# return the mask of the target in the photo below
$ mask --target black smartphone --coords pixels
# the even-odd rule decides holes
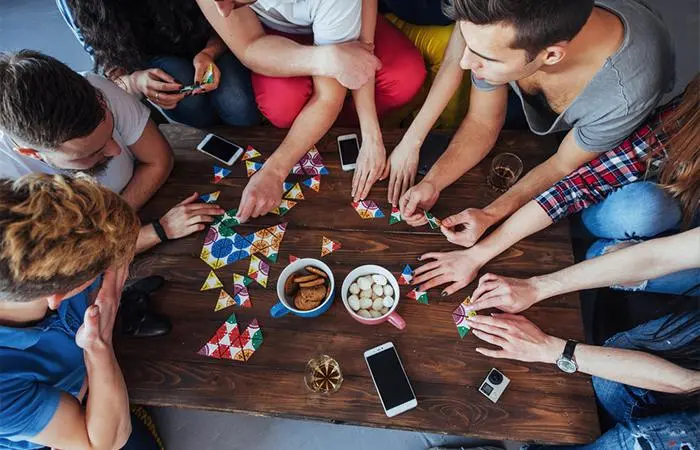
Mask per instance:
[[[447,149],[452,137],[450,134],[439,132],[432,132],[428,134],[421,147],[419,155],[418,174],[425,176],[432,167]]]

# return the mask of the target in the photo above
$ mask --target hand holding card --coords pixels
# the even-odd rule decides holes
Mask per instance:
[[[193,92],[191,93],[195,94],[212,91],[218,88],[220,80],[220,70],[216,65],[212,56],[207,52],[203,50],[196,55],[193,60],[193,64],[195,71],[194,77]]]
[[[137,90],[147,97],[151,101],[166,110],[174,109],[184,96],[179,90],[183,87],[170,75],[161,69],[155,68],[145,70],[132,73],[131,77]]]

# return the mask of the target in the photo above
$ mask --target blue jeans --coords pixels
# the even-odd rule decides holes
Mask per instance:
[[[438,0],[380,0],[379,5],[381,12],[391,12],[401,19],[412,24],[419,25],[438,25],[442,26],[451,24],[452,20],[447,17],[442,13],[441,4],[442,2]]]
[[[700,413],[697,408],[687,411],[679,411],[677,406],[681,397],[693,401],[692,397],[664,394],[630,386],[593,376],[593,385],[597,400],[601,410],[603,423],[613,427],[593,443],[577,446],[544,446],[534,445],[523,447],[529,450],[543,449],[554,450],[563,449],[574,450],[604,450],[608,449],[633,450],[671,449],[686,450],[695,449],[700,439]],[[643,351],[655,354],[675,362],[681,359],[697,359],[699,350],[696,343],[700,337],[700,310],[678,315],[670,315],[648,322],[628,331],[619,333],[606,341],[605,346]]]
[[[220,83],[217,89],[206,94],[186,96],[173,110],[161,110],[169,119],[180,123],[199,128],[204,128],[222,124],[237,126],[253,126],[259,124],[261,120],[253,92],[249,70],[239,62],[231,52],[227,52],[215,61],[221,73]],[[185,86],[194,82],[194,69],[192,61],[185,58],[169,56],[161,56],[152,59],[149,63],[150,68],[159,68],[172,76]]]
[[[612,193],[603,201],[582,211],[581,218],[584,226],[594,235],[601,238],[590,247],[587,253],[587,259],[602,255],[615,245],[626,242],[637,242],[665,233],[679,230],[682,217],[681,209],[678,202],[654,182],[641,181],[626,185]],[[700,295],[700,269],[690,269],[651,280],[646,280],[635,286],[611,286],[615,289],[686,295]]]

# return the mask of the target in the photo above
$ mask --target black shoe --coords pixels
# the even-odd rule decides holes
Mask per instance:
[[[152,293],[161,288],[164,284],[165,280],[162,276],[157,275],[154,275],[139,279],[127,284],[123,290],[122,295],[145,294],[147,295]]]
[[[123,295],[121,308],[122,324],[122,332],[125,336],[136,337],[152,337],[161,336],[167,334],[171,331],[172,327],[169,319],[161,315],[148,310],[149,296],[143,295]]]

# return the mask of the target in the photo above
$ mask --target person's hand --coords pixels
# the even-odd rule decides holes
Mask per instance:
[[[472,247],[488,228],[495,223],[496,219],[482,209],[474,208],[467,208],[461,212],[443,219],[441,230],[449,242],[465,247]]]
[[[102,284],[94,302],[86,311],[83,323],[76,334],[76,344],[87,351],[93,350],[107,346],[111,346],[113,329],[124,284],[128,276],[128,262],[119,266],[114,266],[107,269],[103,276]]]
[[[426,253],[419,258],[421,262],[427,262],[414,271],[414,278],[411,284],[416,285],[421,285],[417,288],[421,291],[426,291],[434,287],[449,283],[452,283],[442,290],[442,296],[450,295],[467,285],[476,278],[478,272],[485,263],[475,256],[471,250],[461,250],[450,252],[440,253],[436,252]]]
[[[385,177],[386,157],[386,152],[381,133],[377,134],[379,135],[363,137],[362,142],[353,177],[351,194],[355,202],[366,199],[372,187],[376,181]]]
[[[401,215],[408,224],[415,227],[424,225],[428,222],[423,212],[430,210],[438,200],[439,192],[431,182],[424,180],[406,191],[400,198],[399,205]]]
[[[390,155],[384,175],[384,179],[389,174],[388,196],[388,200],[393,206],[397,206],[401,197],[414,185],[419,161],[420,146],[411,145],[406,143],[402,140],[394,149]]]
[[[203,230],[207,224],[213,222],[215,216],[221,215],[225,212],[221,207],[215,204],[201,203],[196,202],[199,196],[197,191],[190,196],[170,209],[159,221],[169,239],[178,239],[189,235],[195,232]]]
[[[133,72],[130,76],[136,89],[148,98],[154,103],[166,110],[174,109],[181,100],[185,97],[184,93],[177,93],[183,86],[167,73],[160,69],[154,68]]]
[[[265,166],[251,177],[243,192],[240,204],[238,210],[237,217],[241,223],[245,222],[251,217],[255,218],[266,214],[279,205],[282,198],[283,190],[284,176],[280,176],[266,166]]]
[[[523,316],[508,314],[494,314],[490,316],[479,315],[466,319],[475,337],[501,348],[497,350],[482,348],[476,348],[477,352],[489,357],[512,359],[527,362],[534,362],[555,363],[564,350],[565,340],[545,334],[535,325]]]
[[[508,313],[514,314],[526,310],[539,301],[539,291],[534,278],[526,279],[510,278],[488,273],[480,278],[478,287],[474,291],[471,298],[472,302],[467,306],[467,310],[479,311],[490,308],[496,308]]]
[[[324,56],[321,61],[321,70],[324,75],[335,79],[342,85],[351,90],[356,90],[360,88],[370,80],[381,67],[381,62],[373,53],[373,45],[356,41],[339,44],[330,45],[318,47],[323,50]]]
[[[195,70],[194,79],[194,83],[203,83],[205,75],[210,65],[212,66],[213,72],[213,79],[211,83],[202,84],[192,93],[195,95],[207,92],[210,92],[218,88],[221,74],[211,55],[205,51],[201,51],[196,54],[193,60],[193,65]]]

